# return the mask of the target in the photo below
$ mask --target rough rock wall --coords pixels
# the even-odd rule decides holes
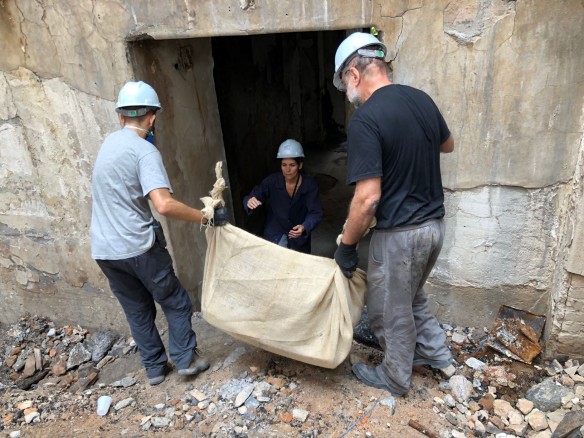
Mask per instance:
[[[156,125],[156,141],[170,178],[175,198],[197,208],[202,208],[201,197],[207,196],[215,181],[215,163],[222,160],[224,164],[223,172],[229,187],[229,170],[226,164],[212,69],[213,69],[210,38],[183,40],[144,41],[132,46],[131,52],[136,75],[156,88],[164,110],[159,113]],[[203,228],[198,224],[161,218],[166,230],[176,270],[180,275],[180,280],[189,292],[194,305],[199,309],[206,244]],[[232,205],[228,204],[228,210],[233,211]]]
[[[44,313],[48,309],[58,319],[91,320],[96,310],[95,301],[112,301],[110,296],[102,291],[105,284],[97,274],[88,250],[88,226],[91,214],[90,197],[90,178],[93,161],[102,137],[112,127],[108,123],[113,106],[110,102],[73,89],[59,79],[42,79],[26,68],[21,67],[15,71],[1,73],[0,93],[5,97],[0,127],[0,174],[3,188],[0,192],[0,276],[2,287],[2,319],[14,320],[25,311]],[[118,315],[114,312],[110,318],[115,325]]]
[[[197,136],[184,129],[178,135],[161,128],[160,136],[169,142],[189,136],[198,140],[162,152],[169,168],[170,179],[181,199],[195,206],[211,174],[207,177],[207,162],[222,156],[221,137],[218,129],[209,51],[195,49],[204,55],[188,74],[198,76],[184,87],[167,70],[153,71],[158,61],[166,62],[169,57],[157,52],[150,58],[157,62],[136,66],[135,61],[146,54],[134,53],[130,40],[177,40],[212,36],[353,27],[371,23],[371,6],[365,3],[271,1],[263,4],[235,0],[154,2],[111,0],[50,0],[39,2],[24,0],[5,0],[0,3],[0,280],[0,322],[16,320],[24,311],[44,314],[60,322],[79,322],[88,327],[107,326],[126,329],[124,317],[104,278],[90,257],[88,234],[90,219],[90,181],[92,165],[102,139],[118,126],[113,106],[117,93],[125,81],[140,76],[162,81],[164,98],[171,98],[167,85],[188,91],[179,97],[187,99],[197,96],[183,106],[192,113],[190,119],[177,117],[172,120],[178,130],[187,125],[198,129]],[[166,225],[179,275],[195,300],[202,270],[205,247],[204,236],[191,225],[170,223]],[[205,160],[195,160],[197,154],[203,155]],[[212,137],[202,138],[200,131]],[[178,97],[173,102],[183,105]]]
[[[576,208],[581,201],[577,194],[580,177],[578,158],[582,150],[584,87],[581,71],[584,67],[584,40],[579,36],[584,25],[584,4],[577,0],[551,4],[532,1],[455,0],[448,2],[425,2],[419,1],[385,2],[374,13],[385,40],[390,46],[395,81],[416,86],[430,92],[442,110],[456,140],[456,152],[443,158],[443,178],[447,193],[447,235],[444,248],[432,278],[430,287],[442,318],[468,324],[489,324],[501,303],[548,314],[548,335],[559,340],[558,348],[567,351],[576,344],[584,351],[584,341],[576,341],[576,333],[581,333],[583,319],[577,315],[583,299],[580,279],[567,273],[565,264],[572,238],[571,222],[581,215]]]

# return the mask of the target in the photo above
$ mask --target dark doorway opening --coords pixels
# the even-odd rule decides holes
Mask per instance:
[[[336,90],[332,84],[335,50],[347,34],[343,31],[323,31],[232,37],[217,37],[212,39],[214,66],[213,72],[226,156],[236,225],[261,236],[265,220],[260,210],[249,216],[243,210],[242,199],[269,174],[280,170],[276,154],[280,143],[288,138],[297,139],[303,146],[306,154],[305,171],[318,180],[325,218],[313,235],[313,254],[332,256],[335,246],[334,241],[342,226],[352,191],[344,182],[346,155],[344,147],[346,107],[344,95]]]

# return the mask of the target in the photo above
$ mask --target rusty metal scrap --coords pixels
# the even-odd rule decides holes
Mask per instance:
[[[486,345],[496,350],[513,359],[530,364],[536,356],[542,352],[542,346],[540,340],[546,320],[545,316],[536,314],[504,305],[502,305],[499,310],[497,317],[486,342]]]

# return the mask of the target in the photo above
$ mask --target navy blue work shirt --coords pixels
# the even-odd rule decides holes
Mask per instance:
[[[248,200],[253,197],[257,198],[267,209],[267,220],[263,236],[267,240],[277,244],[283,235],[287,235],[292,228],[297,225],[303,225],[305,230],[302,236],[288,240],[288,248],[305,253],[310,253],[311,247],[311,233],[322,220],[323,212],[320,200],[318,185],[312,177],[302,174],[302,183],[292,198],[287,194],[284,175],[280,172],[269,175],[259,185],[254,187],[248,196],[243,199],[243,205],[247,214],[251,214],[253,210],[247,207]]]

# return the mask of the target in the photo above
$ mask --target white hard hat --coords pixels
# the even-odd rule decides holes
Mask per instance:
[[[160,109],[161,107],[157,94],[153,88],[144,82],[141,81],[137,82],[127,82],[122,88],[119,93],[116,108],[116,112],[131,117],[135,117],[143,115],[152,110],[153,108]],[[131,110],[124,110],[128,107],[135,107]]]
[[[291,158],[295,158],[304,157],[303,149],[301,145],[298,141],[291,139],[286,139],[279,147],[276,159],[277,157],[278,159]]]
[[[335,70],[333,78],[333,83],[335,87],[341,91],[344,91],[344,87],[342,83],[341,73],[347,60],[359,51],[359,55],[383,59],[387,52],[386,46],[370,33],[357,32],[348,36],[339,46],[335,55]],[[381,51],[377,50],[360,51],[369,46],[377,46],[381,47]]]

